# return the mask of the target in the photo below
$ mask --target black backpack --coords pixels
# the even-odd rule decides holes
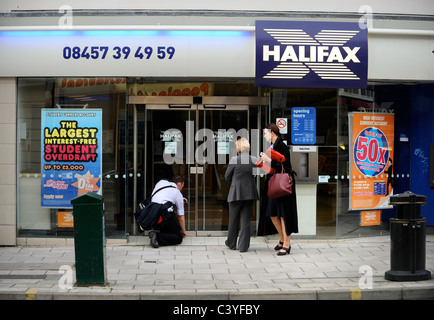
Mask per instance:
[[[170,184],[169,186],[165,186],[157,190],[148,198],[140,202],[134,215],[139,232],[143,232],[146,230],[150,230],[156,228],[159,223],[161,222],[160,218],[164,221],[171,217],[171,212],[170,214],[167,210],[174,205],[172,202],[167,202],[163,204],[155,203],[151,201],[152,197],[158,192],[166,188],[176,188]]]

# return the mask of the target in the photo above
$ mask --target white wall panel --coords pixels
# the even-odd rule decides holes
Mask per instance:
[[[368,35],[368,80],[395,80],[399,81],[403,80],[416,81],[434,81],[434,36],[401,35],[379,34]]]
[[[162,77],[166,76],[185,77],[198,77],[202,76],[217,77],[225,76],[242,77],[254,77],[254,33],[239,31],[85,31],[1,31],[0,36],[0,51],[2,55],[0,62],[0,76],[12,75],[19,76],[130,76]],[[145,48],[152,50],[152,54],[148,57]],[[172,56],[169,50],[175,51]],[[105,48],[108,48],[104,58]],[[142,58],[137,57],[142,54]]]
[[[0,4],[0,12],[9,12],[13,10],[58,10],[61,5],[68,5],[75,9],[114,9],[183,10],[237,10],[272,11],[287,11],[338,12],[346,13],[351,12],[358,12],[362,6],[371,6],[373,13],[402,14],[418,14],[425,15],[434,14],[434,8],[432,0],[396,1],[390,0],[354,0],[350,1],[346,0],[328,0],[330,1],[316,0],[307,1],[301,0],[272,0],[268,1],[258,0],[222,0],[218,1],[212,0],[205,0],[201,1],[193,0],[162,0],[158,1],[150,0],[131,0],[127,1],[111,0],[96,0],[92,1],[84,0],[67,1],[61,0],[2,0]]]

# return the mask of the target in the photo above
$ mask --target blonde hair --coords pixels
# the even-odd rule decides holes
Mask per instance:
[[[243,152],[249,152],[250,150],[250,144],[246,138],[242,137],[236,141],[236,145],[237,153],[241,154]]]

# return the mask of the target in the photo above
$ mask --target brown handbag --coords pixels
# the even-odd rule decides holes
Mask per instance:
[[[275,173],[269,180],[267,196],[272,199],[290,195],[292,194],[293,179],[291,174],[285,172],[282,165],[282,169],[281,173]]]

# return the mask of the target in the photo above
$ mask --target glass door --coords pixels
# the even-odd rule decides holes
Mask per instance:
[[[248,130],[248,106],[238,106],[229,110],[216,107],[209,107],[194,104],[190,105],[145,105],[144,148],[144,162],[145,166],[144,189],[146,196],[150,195],[155,184],[161,179],[169,179],[175,175],[180,175],[185,179],[184,196],[188,201],[185,208],[186,220],[186,230],[196,234],[221,234],[228,229],[228,215],[227,194],[231,183],[225,180],[224,176],[230,157],[236,154],[234,145],[237,133]]]
[[[128,211],[134,212],[135,204],[150,196],[155,185],[160,179],[169,179],[176,175],[181,175],[186,183],[182,192],[188,202],[185,207],[186,232],[191,236],[226,235],[228,228],[229,216],[227,198],[230,184],[224,177],[230,158],[236,155],[235,143],[238,136],[251,137],[250,116],[256,129],[261,112],[250,113],[250,109],[255,108],[240,97],[219,97],[213,100],[208,96],[201,105],[193,103],[192,97],[133,97],[128,105],[128,126],[127,131],[132,133],[129,139],[128,154],[125,167],[127,183],[126,197],[128,198]],[[129,234],[137,234],[133,219],[131,218]],[[237,103],[212,103],[223,98]],[[255,230],[256,217],[255,212],[252,217],[252,230]]]
[[[229,213],[228,208],[227,197],[229,189],[231,183],[225,180],[225,174],[230,158],[236,155],[235,143],[239,135],[248,136],[249,125],[248,105],[242,105],[230,106],[222,105],[198,105],[198,120],[197,137],[196,162],[198,165],[199,174],[198,189],[198,226],[197,231],[198,235],[219,235],[228,230]]]
[[[194,148],[194,130],[197,114],[196,106],[192,105],[181,105],[172,107],[168,105],[146,105],[145,120],[145,149],[144,160],[146,171],[144,182],[144,188],[146,197],[150,196],[155,185],[160,179],[170,179],[176,175],[181,175],[185,182],[182,192],[187,201],[185,205],[185,219],[187,231],[195,231],[197,228],[197,217],[196,213],[197,203],[197,188],[198,180],[196,175],[191,174],[197,171],[194,157],[191,153]]]

